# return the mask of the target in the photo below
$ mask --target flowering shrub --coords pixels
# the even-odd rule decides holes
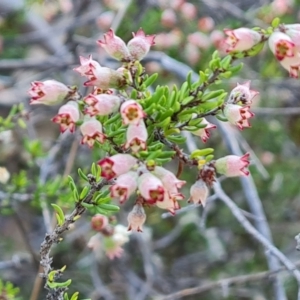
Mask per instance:
[[[95,147],[107,153],[107,157],[102,157],[92,166],[92,174],[85,174],[79,169],[79,175],[87,184],[80,192],[71,177],[70,184],[76,205],[75,209],[69,216],[65,216],[63,210],[57,205],[52,205],[56,212],[58,224],[53,234],[47,236],[41,247],[41,262],[49,291],[64,295],[70,281],[58,284],[57,280],[65,269],[52,270],[49,254],[52,245],[60,241],[60,235],[87,210],[96,215],[91,220],[92,228],[98,232],[90,240],[89,247],[93,250],[101,248],[110,259],[122,256],[123,251],[122,247],[128,240],[128,233],[123,226],[114,224],[114,220],[107,217],[120,209],[111,200],[117,199],[120,205],[130,202],[132,209],[128,216],[128,231],[142,232],[147,216],[148,207],[153,206],[175,214],[185,199],[192,203],[205,205],[211,188],[220,174],[230,177],[249,175],[250,154],[246,153],[240,156],[232,155],[219,158],[214,158],[214,149],[202,147],[190,153],[183,152],[180,145],[187,141],[182,132],[187,132],[199,136],[204,144],[217,129],[219,120],[241,129],[251,127],[249,120],[255,116],[250,110],[253,101],[258,92],[250,89],[250,80],[239,84],[229,92],[215,87],[224,78],[230,78],[241,69],[242,64],[234,64],[237,59],[257,55],[267,41],[276,58],[292,77],[298,77],[300,63],[299,42],[300,25],[284,25],[275,20],[269,29],[255,29],[241,28],[224,31],[227,36],[225,41],[227,56],[222,57],[215,51],[207,69],[199,72],[199,79],[194,82],[189,74],[181,87],[157,86],[151,90],[157,78],[157,74],[147,75],[140,61],[145,57],[155,42],[155,36],[146,34],[141,28],[127,44],[110,29],[98,43],[113,58],[123,64],[116,70],[101,66],[91,55],[87,58],[80,57],[80,66],[73,69],[88,80],[83,84],[90,89],[87,95],[81,95],[78,87],[68,87],[62,83],[52,80],[41,82],[33,82],[30,90],[31,104],[62,104],[52,121],[60,126],[61,133],[78,131],[82,135],[81,142],[91,148]],[[166,163],[176,159],[183,165],[198,170],[193,182],[189,184],[180,178],[180,168],[176,175],[167,168]],[[193,6],[186,3],[180,6],[184,18],[191,18],[195,13]],[[176,15],[171,11],[164,11],[163,22],[168,26],[176,21]],[[181,190],[185,184],[190,188],[190,195],[185,196]],[[202,21],[201,26],[210,26]]]

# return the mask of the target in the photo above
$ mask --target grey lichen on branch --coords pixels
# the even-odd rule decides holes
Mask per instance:
[[[40,263],[44,270],[44,274],[43,272],[40,276],[46,279],[45,288],[49,289],[49,294],[46,299],[61,299],[59,298],[53,298],[53,292],[47,287],[47,279],[49,274],[52,269],[52,263],[53,259],[50,255],[51,250],[54,245],[59,243],[62,239],[62,234],[68,230],[70,225],[72,224],[85,212],[86,208],[81,203],[91,204],[94,194],[102,189],[105,185],[113,184],[110,181],[103,178],[97,183],[95,176],[88,174],[88,181],[91,188],[89,192],[84,199],[77,202],[75,207],[71,214],[66,218],[61,226],[58,225],[57,224],[52,233],[45,235],[45,238],[41,245],[40,252],[41,257],[40,259]],[[67,288],[58,288],[60,291],[61,296]]]

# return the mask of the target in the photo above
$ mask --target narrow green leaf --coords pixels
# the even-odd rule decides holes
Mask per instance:
[[[79,167],[78,171],[78,175],[84,180],[88,182],[88,178]]]
[[[121,209],[118,206],[111,204],[102,203],[97,206],[105,210],[115,212],[117,212]]]
[[[89,186],[85,186],[82,190],[80,194],[80,200],[84,199],[88,193],[90,189],[90,187]]]
[[[144,83],[146,87],[148,87],[152,85],[156,80],[158,76],[158,75],[159,74],[155,73],[153,74],[149,77],[146,79]]]
[[[64,214],[62,210],[59,206],[55,204],[51,204],[51,205],[54,209],[56,212],[57,221],[59,226],[61,226],[64,222],[65,218]]]
[[[79,203],[84,207],[88,209],[94,208],[94,205],[89,203],[83,202]]]

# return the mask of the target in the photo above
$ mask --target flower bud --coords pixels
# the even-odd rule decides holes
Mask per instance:
[[[137,125],[139,124],[141,119],[143,119],[146,115],[143,110],[140,104],[134,100],[126,100],[121,106],[120,111],[123,122],[124,125],[133,124],[133,125]]]
[[[188,201],[189,203],[192,202],[196,204],[201,203],[203,206],[204,207],[206,203],[207,198],[209,194],[209,190],[206,184],[202,179],[199,179],[191,186],[190,191],[190,197]]]
[[[75,130],[75,123],[79,120],[80,116],[79,108],[78,107],[78,103],[74,101],[70,101],[66,104],[62,106],[61,106],[56,116],[51,119],[55,123],[60,124],[60,129],[61,133],[64,133],[68,128],[72,134]]]
[[[158,166],[156,166],[153,171],[152,174],[153,174],[160,179],[164,187],[168,192],[171,196],[175,196],[178,200],[184,198],[184,196],[178,192],[178,189],[182,188],[182,187],[186,182],[187,181],[180,180],[171,172],[168,170],[162,167]]]
[[[225,42],[228,45],[227,52],[236,51],[243,51],[250,50],[250,49],[261,41],[261,35],[257,32],[253,30],[246,28],[242,27],[234,30],[228,29],[224,29],[224,33],[228,36]]]
[[[116,155],[109,157],[107,157],[99,161],[98,164],[101,168],[102,174],[101,172],[101,176],[109,180],[116,177],[128,172],[135,165],[137,161],[134,157],[128,154],[116,154]]]
[[[109,29],[110,28],[115,17],[115,13],[112,11],[105,11],[96,19],[96,23],[99,28],[103,31],[105,31]]]
[[[155,44],[154,41],[155,36],[153,35],[145,35],[144,31],[140,28],[135,35],[135,33],[133,33],[133,39],[130,40],[127,45],[129,51],[132,58],[139,61],[146,56],[149,51],[151,46]]]
[[[196,33],[189,34],[187,38],[188,42],[196,46],[201,49],[206,49],[210,47],[210,41],[209,37],[205,34],[201,32],[194,32]]]
[[[203,32],[209,32],[213,30],[215,26],[215,22],[214,21],[211,17],[207,16],[208,17],[203,17],[198,20],[198,29]]]
[[[30,104],[38,104],[53,105],[61,103],[67,96],[71,90],[65,85],[64,84],[54,80],[47,80],[43,82],[37,81],[35,81],[31,83],[31,88],[28,92],[31,97]]]
[[[96,231],[100,231],[104,229],[108,226],[108,218],[105,216],[100,214],[96,214],[98,215],[93,216],[91,220],[91,227]]]
[[[103,116],[108,115],[115,112],[119,109],[121,103],[121,99],[118,96],[105,94],[93,95],[95,94],[89,94],[88,96],[84,98],[85,103],[89,106],[85,109],[85,113],[90,115],[91,116],[96,116],[94,115]]]
[[[247,153],[241,157],[234,155],[232,155],[226,156],[217,160],[216,159],[215,165],[216,171],[221,174],[223,174],[228,177],[244,176],[248,176],[250,173],[247,168],[250,163],[249,160],[250,153]]]
[[[248,110],[251,108],[248,106],[243,107],[239,105],[231,104],[226,104],[224,110],[224,114],[228,121],[230,123],[237,126],[240,130],[247,127],[251,127],[250,123],[249,123],[248,119],[254,116],[254,114]]]
[[[77,67],[78,68],[73,69],[78,72],[83,76],[87,77],[88,81],[83,84],[86,86],[96,86],[104,90],[111,88],[121,88],[126,85],[126,81],[121,73],[106,67],[101,67],[99,63],[93,60],[91,55],[89,58],[80,57],[81,66]]]
[[[138,176],[137,172],[131,171],[128,172],[119,176],[118,177],[115,183],[115,184],[110,187],[110,193],[111,197],[115,198],[119,198],[121,204],[124,202],[136,191],[137,187],[137,182]]]
[[[204,117],[200,124],[206,124],[206,127],[202,128],[199,129],[195,131],[191,131],[191,133],[195,135],[200,137],[203,142],[206,143],[210,136],[209,128],[210,129],[215,129],[217,126],[213,124],[208,122]]]
[[[173,9],[169,8],[168,8],[164,10],[161,17],[161,24],[166,27],[173,28],[174,26],[177,22],[177,18],[176,14]]]
[[[141,195],[145,200],[151,204],[155,203],[158,201],[163,201],[164,197],[164,194],[165,190],[162,183],[160,179],[150,173],[143,173],[138,179],[138,188]]]
[[[254,97],[259,94],[259,92],[254,90],[250,90],[250,82],[252,81],[248,81],[243,84],[241,84],[237,83],[237,85],[231,92],[228,99],[227,103],[236,104],[240,102],[244,105],[248,105],[251,104]]]
[[[186,2],[182,4],[180,8],[180,11],[185,19],[190,20],[192,20],[196,18],[197,14],[197,10],[195,5],[191,3],[187,2]]]
[[[124,146],[125,149],[131,148],[131,149],[133,153],[137,153],[140,149],[145,150],[146,150],[147,146],[146,144],[148,136],[148,134],[144,121],[140,121],[138,125],[132,124],[129,125],[127,129],[126,136],[126,142]]]
[[[133,230],[131,231],[143,232],[142,227],[146,220],[146,215],[143,207],[142,204],[138,203],[136,203],[133,207],[132,211],[129,213],[127,218],[128,222],[128,231]]]
[[[86,118],[82,125],[80,126],[80,130],[83,136],[81,143],[82,144],[86,143],[90,148],[92,148],[96,140],[100,143],[103,143],[105,139],[105,135],[103,133],[102,128],[102,124],[95,118]]]
[[[104,40],[99,40],[98,43],[102,48],[104,48],[107,53],[112,57],[120,61],[128,59],[130,55],[126,45],[124,41],[120,38],[116,36],[115,36],[114,32],[111,28],[105,35],[104,33]]]

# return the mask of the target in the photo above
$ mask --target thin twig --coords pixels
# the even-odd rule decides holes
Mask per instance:
[[[239,208],[230,197],[226,195],[218,181],[216,181],[213,185],[215,192],[218,197],[230,210],[239,222],[250,235],[259,242],[273,255],[291,272],[297,281],[297,282],[300,287],[300,272],[297,268],[295,264],[292,262],[277,248],[251,224],[243,214]]]
[[[181,299],[184,297],[193,295],[197,294],[201,294],[215,289],[216,288],[220,288],[224,287],[224,285],[228,287],[232,285],[239,285],[252,282],[264,280],[268,280],[274,277],[278,272],[286,271],[286,267],[282,267],[278,269],[273,271],[266,271],[253,274],[241,275],[233,277],[223,279],[212,282],[207,283],[196,287],[184,289],[180,291],[176,292],[160,298],[156,298],[155,300],[170,300]],[[295,263],[296,266],[300,266],[300,261]]]

